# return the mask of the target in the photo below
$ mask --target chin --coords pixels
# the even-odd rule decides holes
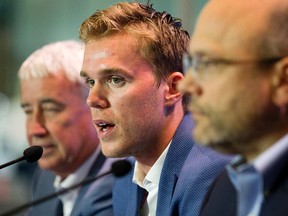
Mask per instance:
[[[118,151],[114,149],[103,148],[102,146],[102,152],[106,157],[110,158],[114,158],[121,157],[121,153]]]
[[[52,170],[57,169],[58,166],[59,168],[59,164],[63,163],[58,161],[56,161],[51,158],[47,159],[40,159],[38,162],[39,167],[42,169],[54,171]]]
[[[102,141],[101,146],[101,150],[104,155],[109,158],[116,158],[125,157],[127,156],[129,152],[127,151],[127,147],[121,143],[119,142],[112,142],[108,143],[108,142],[103,143]]]
[[[234,148],[233,144],[232,144],[229,142],[222,142],[224,141],[220,142],[219,141],[217,142],[210,142],[207,146],[221,153],[226,154],[237,154],[239,153],[237,149]]]

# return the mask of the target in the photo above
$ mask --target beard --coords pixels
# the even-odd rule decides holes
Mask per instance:
[[[281,121],[281,115],[279,109],[271,103],[264,106],[243,106],[238,100],[237,102],[233,101],[225,110],[217,109],[217,106],[200,106],[195,103],[192,105],[193,109],[202,114],[200,117],[194,119],[195,123],[194,133],[193,133],[195,140],[201,144],[212,148],[223,153],[236,154],[241,154],[245,155],[248,153],[259,151],[261,148],[260,140],[271,133],[271,130],[275,131],[275,129],[283,127],[283,125],[278,123]]]

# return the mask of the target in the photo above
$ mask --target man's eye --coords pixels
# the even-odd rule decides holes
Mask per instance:
[[[57,113],[62,111],[62,108],[58,107],[54,107],[50,106],[52,107],[43,107],[42,109],[44,113]]]
[[[47,112],[60,112],[65,109],[65,104],[58,102],[52,102],[50,103],[46,103],[41,105],[41,108],[42,112],[46,113]]]
[[[31,109],[24,108],[23,110],[26,115],[28,115],[32,114],[33,110]]]
[[[210,69],[221,65],[225,63],[224,62],[220,60],[205,60],[204,62],[203,60],[200,66],[201,69],[210,70]]]
[[[93,87],[95,83],[95,81],[91,79],[86,79],[85,82],[88,86],[89,87]]]
[[[124,85],[125,83],[125,82],[124,78],[116,76],[113,76],[109,78],[108,83],[111,84],[115,85],[119,87]]]

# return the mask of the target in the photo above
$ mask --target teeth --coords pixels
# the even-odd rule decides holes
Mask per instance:
[[[106,127],[107,124],[105,123],[99,123],[98,125],[101,127]]]
[[[100,129],[105,132],[106,130],[107,132],[108,124],[104,123],[99,123],[98,126],[102,128]]]

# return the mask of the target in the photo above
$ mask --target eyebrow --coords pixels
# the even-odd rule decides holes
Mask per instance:
[[[87,73],[83,71],[80,71],[80,77],[84,78],[88,78],[89,77]]]
[[[120,68],[106,68],[101,70],[100,70],[98,74],[99,77],[103,77],[113,75],[124,75],[129,78],[132,76],[130,75],[124,70]],[[80,74],[81,77],[85,79],[90,78],[90,77],[85,71],[81,71]]]
[[[43,105],[51,103],[54,104],[59,107],[62,108],[66,106],[65,104],[61,102],[54,99],[48,98],[40,100],[40,105]],[[21,107],[23,108],[31,106],[29,103],[21,103]]]
[[[189,51],[188,54],[193,56],[197,55],[195,56],[205,56],[213,58],[219,58],[219,56],[222,56],[222,52],[217,51],[213,49],[214,50],[210,49],[208,50],[204,49],[201,49],[197,50],[192,51],[194,52]]]
[[[208,56],[211,54],[207,52],[200,50],[202,51],[198,51],[191,53],[193,54],[189,53],[190,56]]]

